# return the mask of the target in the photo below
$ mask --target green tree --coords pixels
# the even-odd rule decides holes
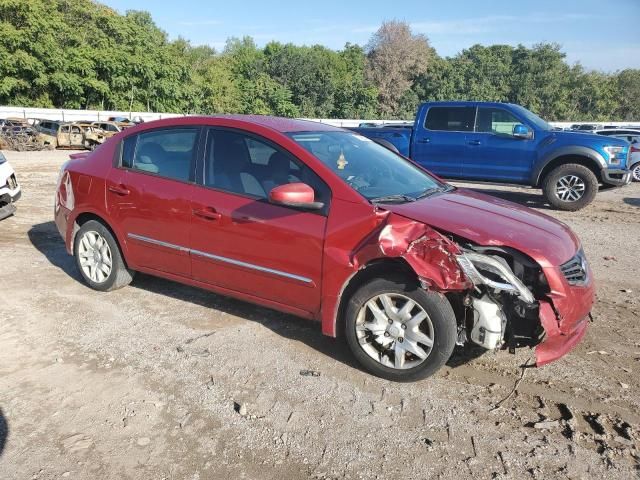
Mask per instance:
[[[413,97],[409,92],[417,78],[427,71],[430,60],[434,56],[434,52],[425,36],[413,34],[408,23],[399,21],[386,21],[373,35],[367,46],[367,68],[366,73],[368,80],[378,89],[379,110],[381,115],[396,117],[406,115],[407,99]]]
[[[615,114],[617,119],[631,121],[640,119],[640,69],[625,69],[617,74],[616,79],[616,87],[618,98],[618,103]]]

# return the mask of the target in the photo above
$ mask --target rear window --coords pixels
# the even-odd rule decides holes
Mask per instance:
[[[428,111],[425,126],[428,130],[443,131],[473,131],[475,116],[475,107],[431,107]]]

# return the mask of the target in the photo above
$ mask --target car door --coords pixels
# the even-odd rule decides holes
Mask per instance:
[[[191,219],[191,197],[194,187],[193,183],[196,158],[199,146],[200,127],[173,127],[146,131],[126,138],[122,144],[119,165],[112,169],[107,180],[107,203],[110,215],[127,244],[128,259],[133,265],[185,277],[192,276],[188,248]]]
[[[466,105],[467,106],[429,106],[425,118],[416,123],[413,141],[413,160],[417,162],[434,173],[443,177],[452,178],[457,178],[461,176],[464,157],[467,153],[467,134],[472,132],[475,112],[475,107]]]
[[[84,135],[80,127],[75,125],[71,125],[70,129],[69,142],[70,147],[84,147]]]
[[[502,181],[518,183],[529,182],[533,163],[535,160],[537,139],[533,135],[529,138],[518,138],[513,135],[513,127],[518,124],[527,125],[513,113],[501,107],[479,105],[476,117],[475,132],[468,136],[469,152],[464,158],[463,167],[463,178],[492,181]]]
[[[57,142],[58,146],[67,147],[71,146],[70,135],[70,125],[60,125],[57,136]]]
[[[190,242],[193,278],[219,287],[297,308],[310,313],[319,310],[323,245],[329,194],[329,189],[309,168],[268,140],[241,130],[213,128],[208,131],[200,183],[193,197],[193,215]],[[270,190],[278,184],[303,181],[313,187],[316,192],[316,200],[322,199],[327,207],[323,210],[311,212],[269,203],[267,197]]]

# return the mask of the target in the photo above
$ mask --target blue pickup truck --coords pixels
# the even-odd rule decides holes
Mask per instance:
[[[622,140],[592,134],[558,131],[538,116],[519,105],[504,103],[450,101],[424,103],[420,107],[413,127],[400,125],[351,129],[413,160],[436,174],[445,178],[526,185],[542,189],[547,201],[558,209],[574,211],[583,208],[594,199],[600,185],[604,187],[627,185],[631,180],[631,173],[627,164],[628,144]]]

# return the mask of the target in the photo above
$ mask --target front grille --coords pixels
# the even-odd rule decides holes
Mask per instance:
[[[561,266],[560,268],[567,281],[571,285],[583,285],[588,281],[587,264],[587,260],[582,250],[580,250],[573,258]]]

